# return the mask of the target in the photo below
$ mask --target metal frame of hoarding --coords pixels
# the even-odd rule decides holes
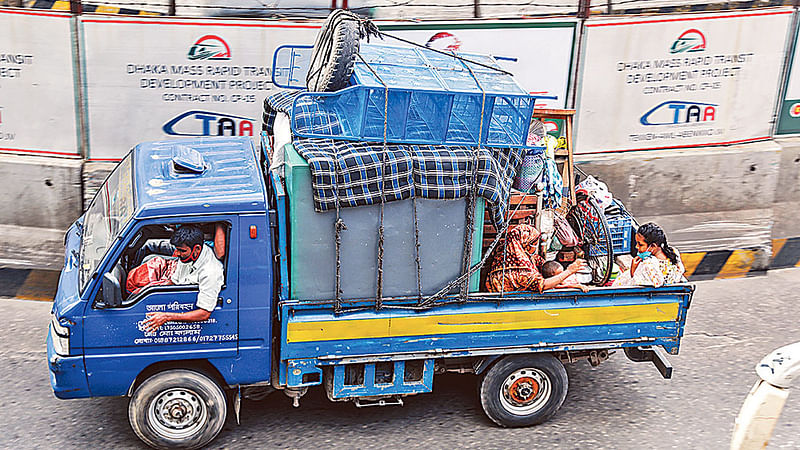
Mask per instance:
[[[781,136],[786,136],[800,134],[800,125],[799,123],[797,131],[789,131],[782,134],[780,131],[784,113],[784,108],[786,101],[786,95],[788,90],[794,58],[797,51],[798,35],[800,32],[800,27],[798,27],[798,18],[800,14],[796,8],[793,15],[792,24],[788,32],[789,35],[786,41],[786,47],[784,50],[784,63],[779,90],[778,100],[773,111],[773,116],[775,118],[771,132],[772,137]]]

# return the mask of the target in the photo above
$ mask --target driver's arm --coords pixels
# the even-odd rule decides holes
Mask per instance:
[[[222,270],[204,270],[199,273],[199,290],[195,310],[184,313],[172,313],[162,312],[148,313],[144,324],[148,332],[156,331],[163,324],[170,321],[178,321],[191,322],[207,320],[217,304],[217,299],[223,283],[223,277]]]
[[[144,323],[147,332],[151,332],[155,331],[162,325],[167,322],[173,321],[192,322],[208,320],[212,312],[199,308],[192,311],[181,313],[155,312],[147,313],[147,318]]]

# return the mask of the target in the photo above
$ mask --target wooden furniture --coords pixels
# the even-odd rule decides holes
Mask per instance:
[[[565,146],[555,150],[555,161],[561,168],[562,180],[569,193],[562,202],[563,208],[567,209],[575,203],[575,194],[572,137],[572,127],[575,110],[567,109],[534,109],[532,117],[545,120],[550,119],[563,120],[563,126],[562,135],[565,139]],[[507,211],[507,217],[511,222],[509,229],[518,223],[529,223],[539,227],[537,219],[538,199],[534,193],[524,194],[512,189]],[[491,218],[487,210],[484,221],[483,248],[484,252],[495,238],[497,231],[491,222]],[[520,205],[516,213],[511,214]]]
[[[563,164],[562,169],[562,177],[565,187],[568,187],[570,204],[575,204],[574,168],[572,134],[573,118],[576,110],[568,109],[534,109],[533,118],[564,120],[564,129],[561,135],[566,139],[566,144],[565,148],[556,149],[555,155],[555,159],[558,164]]]

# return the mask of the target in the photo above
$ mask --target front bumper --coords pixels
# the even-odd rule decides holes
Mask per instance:
[[[52,330],[49,330],[47,340],[47,351],[48,365],[50,380],[55,396],[61,399],[92,397],[88,386],[83,356],[63,356],[56,353],[53,341]]]

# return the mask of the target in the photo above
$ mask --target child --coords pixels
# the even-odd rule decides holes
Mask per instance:
[[[558,261],[549,261],[542,265],[541,270],[542,274],[545,278],[549,278],[563,272],[563,267]],[[572,274],[561,283],[554,288],[575,288],[579,289],[585,293],[589,291],[589,287],[578,282],[575,274]]]

